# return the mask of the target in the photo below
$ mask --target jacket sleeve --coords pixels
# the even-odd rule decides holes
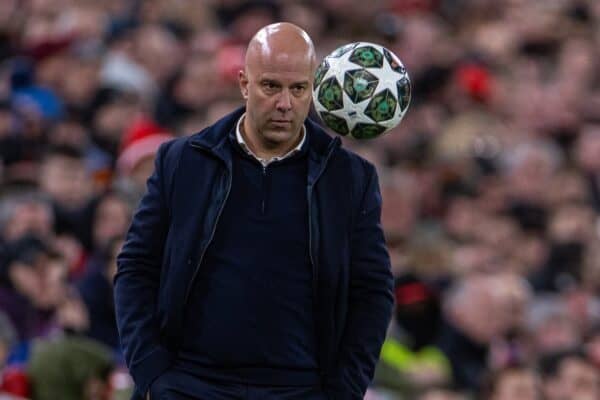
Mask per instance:
[[[352,233],[350,275],[347,315],[337,361],[330,398],[337,400],[362,399],[373,377],[375,368],[391,316],[393,305],[393,280],[381,222],[381,196],[376,171],[372,165],[367,164],[366,188],[362,196]]]
[[[139,393],[146,393],[152,381],[171,365],[171,355],[159,342],[159,326],[156,316],[157,300],[163,251],[169,224],[168,219],[168,212],[165,199],[167,195],[165,190],[163,165],[168,143],[162,145],[155,158],[155,170],[147,182],[147,190],[135,213],[123,247],[117,258],[118,269],[114,282],[114,289],[116,316],[121,343],[127,364]]]

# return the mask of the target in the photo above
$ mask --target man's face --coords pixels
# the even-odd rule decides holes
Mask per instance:
[[[41,292],[42,286],[39,276],[33,267],[23,264],[20,261],[9,266],[9,274],[10,280],[18,292],[26,297],[33,302],[36,294]]]
[[[93,227],[94,245],[98,248],[104,247],[114,237],[123,235],[126,231],[130,221],[130,211],[127,203],[123,200],[115,196],[109,196],[101,201],[97,208]]]
[[[313,63],[304,51],[291,51],[265,55],[240,72],[240,85],[242,93],[247,101],[246,116],[247,120],[244,126],[249,128],[253,131],[249,135],[253,135],[265,145],[272,148],[286,147],[292,144],[298,137],[302,125],[308,114],[311,102]]]
[[[539,382],[536,376],[532,372],[522,371],[516,371],[505,374],[500,380],[496,392],[494,395],[493,400],[536,400],[540,398],[539,386]]]
[[[419,400],[462,400],[465,398],[458,394],[448,391],[441,389],[437,390],[429,391],[421,397],[420,396]]]
[[[45,262],[37,266],[37,270],[43,290],[35,294],[35,304],[40,308],[46,310],[52,310],[64,301],[67,290],[67,280],[68,268],[64,260],[56,258],[52,259],[46,259]]]
[[[600,375],[597,369],[591,364],[579,359],[571,358],[562,362],[559,372],[560,381],[565,395],[565,399],[582,400],[591,400],[600,398]]]
[[[15,240],[29,233],[33,233],[41,237],[48,237],[52,232],[53,218],[51,209],[41,202],[31,201],[18,204],[10,221],[5,227],[3,235],[6,240]]]
[[[42,189],[49,194],[58,203],[62,206],[69,209],[77,209],[85,205],[88,199],[92,189],[90,180],[82,160],[68,157],[58,156],[54,156],[44,162],[40,182]]]

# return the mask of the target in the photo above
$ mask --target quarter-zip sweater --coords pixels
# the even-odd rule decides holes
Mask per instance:
[[[212,241],[206,252],[202,267],[192,290],[186,310],[185,332],[176,367],[212,379],[254,384],[313,385],[319,382],[313,309],[312,275],[309,252],[307,191],[307,143],[295,154],[282,160],[272,162],[265,166],[243,150],[234,138],[230,138],[233,148],[233,178],[231,191],[223,210]]]

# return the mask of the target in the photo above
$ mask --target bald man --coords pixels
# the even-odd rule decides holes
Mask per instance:
[[[341,147],[340,138],[332,138],[308,118],[316,59],[314,47],[307,33],[292,24],[280,23],[263,27],[248,45],[244,70],[239,72],[239,86],[246,105],[193,136],[177,139],[162,146],[157,155],[154,169],[118,259],[115,293],[117,319],[124,354],[136,387],[133,399],[281,399],[285,400],[362,399],[371,378],[392,311],[392,277],[380,222],[381,200],[376,172],[371,164]]]

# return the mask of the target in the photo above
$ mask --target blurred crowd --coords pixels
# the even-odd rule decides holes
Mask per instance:
[[[358,0],[201,0],[0,0],[0,398],[85,400],[125,398],[132,385],[119,350],[112,295],[115,258],[151,170],[155,151],[165,140],[195,133],[243,103],[236,82],[247,42],[262,25],[283,20],[298,24],[311,35],[321,58],[348,41],[371,41],[388,47],[405,63],[413,84],[411,108],[402,123],[388,135],[371,141],[344,140],[346,145],[378,166],[384,203],[383,222],[394,268],[396,308],[368,400],[600,400],[600,79],[600,2],[592,0],[371,0],[367,6]]]

